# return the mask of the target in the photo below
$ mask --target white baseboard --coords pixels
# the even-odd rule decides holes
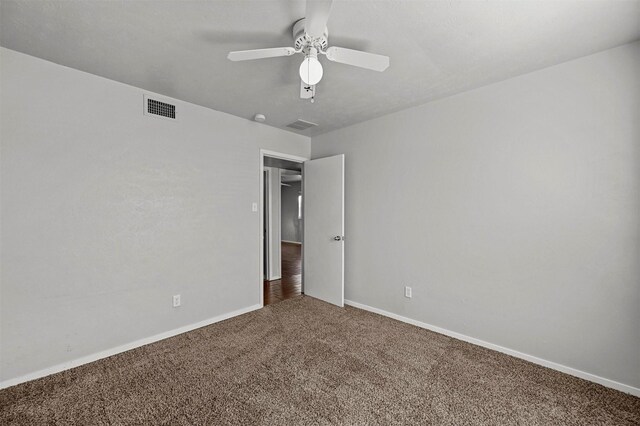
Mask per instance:
[[[262,308],[260,304],[255,305],[230,312],[192,324],[191,324],[125,344],[66,362],[21,376],[0,382],[0,389],[6,388],[15,385],[40,378],[89,363],[133,349],[171,337],[225,320],[240,315]]]
[[[441,334],[476,345],[490,349],[546,367],[614,389],[636,396],[640,396],[640,388],[638,388],[569,367],[501,346],[455,332],[446,329],[422,322],[380,309],[349,300],[345,300],[345,304],[391,318],[399,321],[417,326]]]
[[[281,240],[282,243],[286,243],[300,245],[302,244],[302,242],[292,241],[285,240]]]

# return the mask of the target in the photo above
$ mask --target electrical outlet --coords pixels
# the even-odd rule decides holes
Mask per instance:
[[[179,307],[181,304],[181,296],[178,294],[173,296],[173,307]]]
[[[408,298],[412,298],[412,288],[407,286],[405,286],[405,297]]]
[[[256,202],[252,203],[252,212],[257,212],[258,210],[258,203],[254,203]]]

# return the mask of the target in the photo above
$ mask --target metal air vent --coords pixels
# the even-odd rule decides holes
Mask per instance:
[[[298,130],[305,130],[312,127],[318,126],[317,124],[303,120],[299,119],[294,122],[286,126],[287,127],[292,128]]]
[[[166,119],[175,120],[176,118],[176,105],[158,100],[156,97],[151,97],[144,95],[144,114]]]

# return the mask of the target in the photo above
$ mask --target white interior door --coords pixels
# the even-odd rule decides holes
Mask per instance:
[[[342,307],[344,303],[344,154],[304,162],[304,190],[303,194],[304,206],[304,255],[303,259],[304,275],[304,292],[308,295]]]

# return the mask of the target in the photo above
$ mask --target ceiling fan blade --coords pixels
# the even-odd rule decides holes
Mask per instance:
[[[237,51],[233,51],[228,54],[227,58],[232,61],[240,61],[267,58],[277,57],[290,56],[296,53],[295,49],[291,47],[281,47],[277,48],[273,48]]]
[[[326,55],[328,60],[336,62],[382,72],[389,66],[389,57],[381,55],[333,46],[326,49]]]
[[[320,38],[324,33],[330,13],[333,0],[307,0],[306,4],[305,25],[305,32],[313,38]]]

